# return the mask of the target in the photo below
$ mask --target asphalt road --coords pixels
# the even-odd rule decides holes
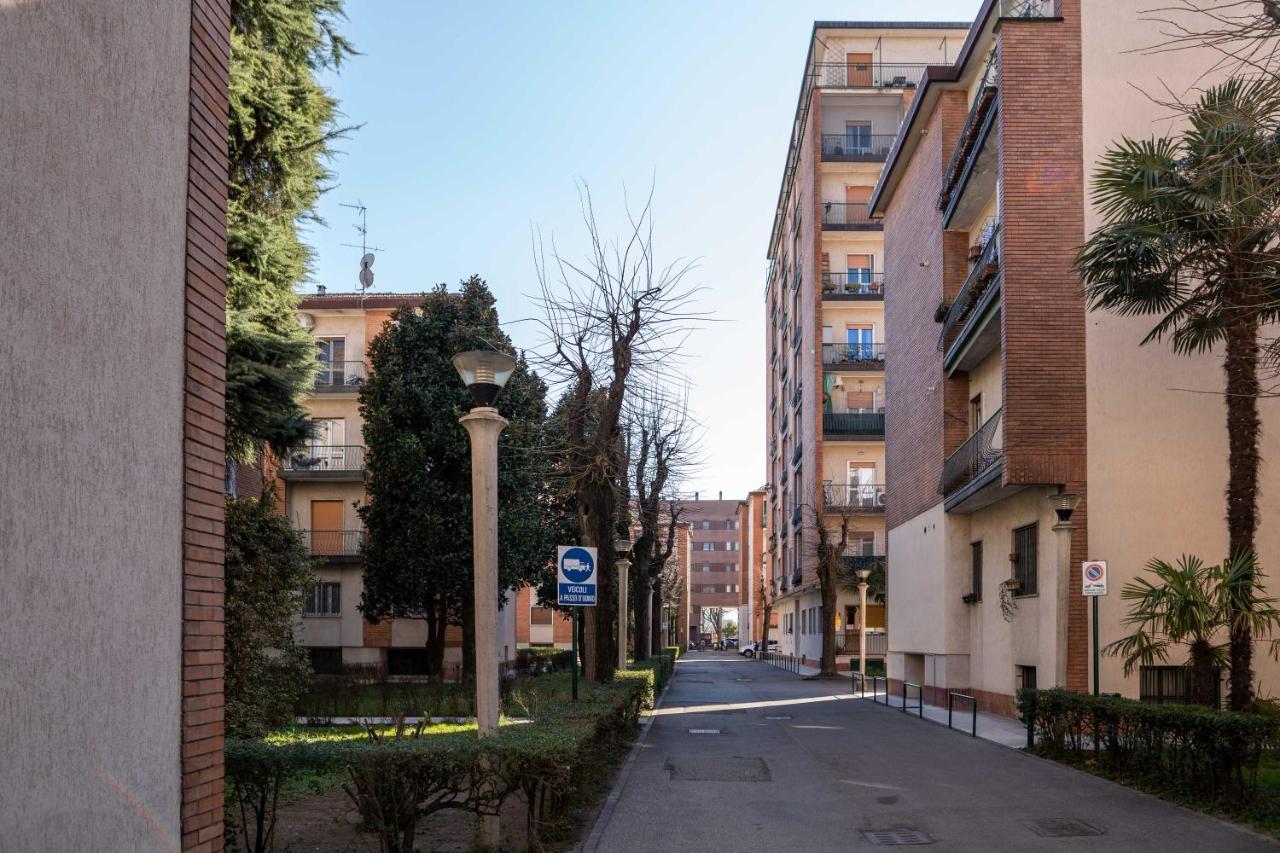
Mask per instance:
[[[730,653],[695,653],[684,657],[612,807],[602,814],[596,849],[602,851],[750,850],[825,851],[878,848],[868,833],[910,830],[925,834],[933,849],[963,851],[1246,851],[1278,849],[1268,839],[1078,771],[847,696],[848,684],[808,680]]]

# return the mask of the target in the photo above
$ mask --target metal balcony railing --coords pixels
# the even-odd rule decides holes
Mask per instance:
[[[1060,17],[1061,13],[1058,0],[1000,0],[998,7],[998,15],[1002,18],[1049,18]]]
[[[365,464],[365,448],[360,446],[309,444],[291,451],[282,461],[281,469],[285,471],[307,472],[344,471],[356,472],[363,471]]]
[[[868,204],[864,202],[824,202],[822,209],[822,228],[829,230],[848,230],[873,229],[882,227],[882,223],[870,218]]]
[[[792,407],[799,406],[803,397],[803,383],[798,383],[792,396]]]
[[[998,93],[1000,64],[997,53],[993,51],[988,58],[987,64],[965,121],[957,140],[955,148],[944,174],[943,186],[938,199],[938,209],[946,212],[952,201],[953,195],[958,189],[968,161],[978,153],[977,148],[978,139],[985,120],[995,103]]]
[[[944,317],[939,342],[939,350],[945,351],[948,345],[954,341],[972,313],[974,308],[999,273],[1002,242],[1001,227],[997,224],[991,228],[966,280]]]
[[[823,343],[823,364],[827,366],[880,370],[884,369],[885,353],[885,343]]]
[[[821,134],[821,151],[823,160],[840,161],[885,161],[897,137],[892,134],[874,134],[853,132],[842,134]]]
[[[883,511],[885,506],[885,486],[881,484],[840,484],[828,483],[823,486],[825,507],[836,509],[850,509],[874,512]]]
[[[1001,408],[990,418],[945,461],[939,488],[941,494],[950,495],[976,479],[1000,460],[1003,453],[1003,412]]]
[[[867,296],[884,298],[884,272],[856,271],[858,272],[826,273],[822,275],[822,291],[825,296]]]
[[[320,361],[320,368],[315,377],[314,390],[319,392],[356,391],[367,379],[366,364],[361,361]]]
[[[320,557],[357,557],[361,555],[363,531],[359,530],[301,530],[310,555]]]
[[[815,63],[813,67],[814,82],[818,87],[833,88],[914,88],[919,84],[928,65],[922,63],[847,62]]]
[[[797,445],[792,455],[791,461],[793,465],[799,464],[803,457],[803,444],[797,444]]]
[[[885,417],[883,413],[828,413],[823,414],[823,431],[826,436],[840,436],[849,437],[880,438],[884,436],[885,424]]]
[[[862,632],[856,629],[850,629],[836,635],[836,654],[843,655],[859,655],[862,636]],[[865,635],[867,647],[865,653],[867,657],[884,657],[887,653],[887,634],[882,631],[868,630]]]
[[[842,557],[844,568],[852,574],[863,570],[874,571],[878,568],[885,569],[886,557],[882,555],[847,554]]]

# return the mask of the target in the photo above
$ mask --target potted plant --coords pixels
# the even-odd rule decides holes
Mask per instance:
[[[933,317],[935,322],[940,323],[944,321],[950,308],[950,306],[946,299],[942,299],[936,308]]]
[[[974,244],[969,248],[968,259],[972,262],[977,260],[982,254],[984,247],[982,244]]]

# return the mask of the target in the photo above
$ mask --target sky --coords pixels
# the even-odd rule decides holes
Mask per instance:
[[[543,342],[530,297],[537,288],[531,235],[538,231],[572,259],[586,249],[577,182],[589,185],[605,235],[622,233],[625,194],[634,204],[653,188],[657,261],[695,263],[686,283],[701,287],[696,308],[709,318],[689,336],[680,368],[691,382],[690,408],[700,427],[701,461],[683,491],[737,499],[765,483],[765,255],[809,38],[814,20],[971,20],[979,0],[752,0],[475,2],[348,0],[344,31],[360,53],[323,80],[340,102],[343,124],[360,126],[337,145],[334,185],[322,198],[317,211],[324,223],[306,230],[315,255],[309,291],[322,284],[332,293],[355,290],[360,254],[356,212],[341,204],[366,204],[369,244],[378,247],[373,293],[415,292],[480,274],[494,292],[501,321],[518,348],[537,350]]]

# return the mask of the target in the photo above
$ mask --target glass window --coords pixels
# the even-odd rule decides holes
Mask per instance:
[[[1013,530],[1014,579],[1018,581],[1019,587],[1016,594],[1021,596],[1037,594],[1038,588],[1037,535],[1039,526],[1034,523]]]
[[[335,582],[329,583],[317,583],[310,588],[304,602],[304,615],[315,616],[334,616],[341,615],[340,584]]]

